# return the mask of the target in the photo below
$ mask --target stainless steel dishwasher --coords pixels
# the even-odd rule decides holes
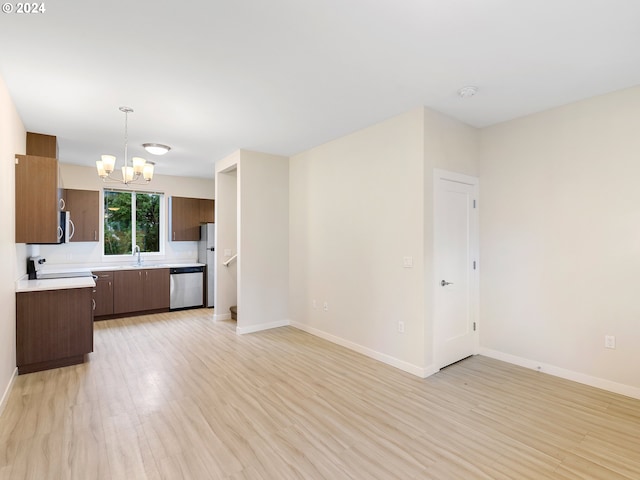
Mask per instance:
[[[203,297],[203,284],[204,266],[190,266],[188,267],[180,267],[170,268],[170,309],[180,309],[204,306]]]

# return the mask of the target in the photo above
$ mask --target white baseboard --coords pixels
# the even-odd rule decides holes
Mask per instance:
[[[287,319],[278,321],[264,324],[251,325],[246,327],[236,326],[236,333],[241,335],[280,327],[290,325],[290,321]]]
[[[14,383],[17,377],[18,373],[18,369],[16,367],[2,396],[0,399],[0,417],[3,412],[7,402]]]
[[[229,320],[231,319],[231,315],[230,313],[220,314],[215,314],[214,312],[214,316],[213,318],[214,322],[222,321],[225,320]]]
[[[362,354],[366,356],[382,362],[386,364],[422,378],[426,378],[437,371],[433,366],[421,367],[404,361],[391,356],[371,349],[358,344],[307,325],[295,322],[291,322],[292,326],[306,332],[324,339],[331,342]]]
[[[482,347],[479,350],[479,354],[509,363],[539,371],[555,376],[587,385],[630,397],[640,399],[640,388],[626,385],[558,367],[553,365],[547,364],[486,348]]]

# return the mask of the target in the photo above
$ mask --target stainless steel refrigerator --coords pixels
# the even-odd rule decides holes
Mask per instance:
[[[198,262],[206,264],[207,268],[207,284],[206,288],[207,296],[206,307],[214,307],[214,292],[215,270],[215,223],[201,224],[201,234],[198,249]]]

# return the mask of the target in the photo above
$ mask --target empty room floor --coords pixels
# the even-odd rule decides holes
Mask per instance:
[[[640,479],[640,401],[479,356],[470,358],[423,380],[289,326],[237,337],[234,322],[213,323],[211,310],[202,309],[98,322],[95,326],[95,350],[86,364],[18,376],[0,421],[0,479],[264,479],[636,479]]]

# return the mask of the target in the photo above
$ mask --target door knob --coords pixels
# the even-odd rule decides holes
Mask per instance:
[[[453,284],[452,282],[448,282],[444,280],[442,280],[440,284],[444,287],[445,286]]]

